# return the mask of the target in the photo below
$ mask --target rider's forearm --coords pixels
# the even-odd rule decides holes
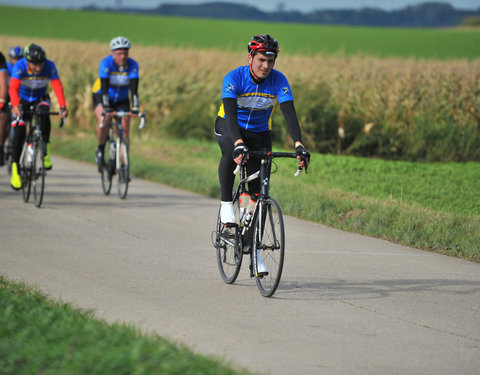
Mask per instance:
[[[131,78],[129,81],[129,86],[131,94],[132,100],[132,108],[136,109],[140,108],[139,107],[138,86],[139,80],[138,78]]]
[[[16,78],[11,78],[10,82],[9,89],[10,100],[12,107],[16,107],[20,105],[19,89],[20,89],[21,84],[21,80],[20,80]]]
[[[53,79],[51,82],[52,87],[57,99],[60,108],[65,107],[66,107],[66,102],[64,94],[63,86],[60,80],[61,79]]]
[[[102,103],[105,108],[110,107],[109,98],[109,93],[108,95],[109,87],[109,79],[107,78],[101,78],[101,91]]]
[[[242,139],[237,119],[237,100],[232,98],[224,98],[223,103],[227,125],[227,130],[231,138],[235,145],[239,143]]]
[[[295,147],[299,143],[301,144],[302,141],[301,132],[293,101],[289,100],[280,104],[280,107],[284,116],[286,122],[287,128],[292,139],[295,143]]]

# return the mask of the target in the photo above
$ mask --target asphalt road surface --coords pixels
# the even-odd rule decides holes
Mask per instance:
[[[218,273],[214,249],[210,237],[215,225],[218,201],[157,184],[133,178],[127,200],[120,200],[113,189],[110,196],[103,195],[98,174],[94,166],[53,157],[54,169],[48,173],[44,201],[41,209],[22,201],[21,193],[11,190],[5,167],[0,170],[0,275],[34,284],[49,295],[83,308],[93,308],[99,317],[111,322],[120,321],[136,325],[146,331],[155,331],[200,353],[222,357],[232,364],[260,373],[281,374],[480,374],[480,264],[422,251],[292,218],[286,217],[286,260],[281,285],[272,299],[260,295],[245,266],[234,286],[224,284]]]

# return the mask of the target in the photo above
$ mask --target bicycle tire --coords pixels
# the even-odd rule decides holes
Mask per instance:
[[[34,154],[32,165],[31,174],[32,178],[31,179],[33,187],[33,193],[34,203],[37,208],[41,206],[43,199],[45,183],[45,175],[46,173],[44,165],[44,159],[46,152],[46,144],[43,141],[36,143],[33,150]]]
[[[235,210],[237,221],[237,225],[233,226],[227,226],[221,223],[220,214],[220,207],[218,212],[215,235],[214,244],[216,249],[217,261],[220,274],[224,282],[228,284],[233,284],[237,278],[240,271],[243,257],[242,250],[240,246],[240,234],[238,229],[239,209],[239,203],[237,198],[234,203]]]
[[[129,157],[128,146],[124,140],[120,139],[117,143],[117,174],[118,180],[117,182],[118,194],[121,199],[125,199],[128,191],[129,177]]]
[[[252,251],[253,268],[257,286],[263,297],[271,297],[275,292],[279,284],[281,277],[283,268],[285,251],[285,238],[283,216],[279,204],[273,198],[269,198],[263,202],[259,208],[261,211],[257,217],[255,225],[254,242],[254,250],[258,250],[268,270],[268,274],[262,275],[258,275],[258,270],[257,251]]]
[[[19,165],[19,171],[22,183],[22,194],[23,200],[26,204],[29,200],[31,188],[31,177],[32,169],[31,165],[26,165],[25,160],[27,151],[27,147],[25,143]]]
[[[106,157],[104,165],[100,167],[101,181],[103,193],[106,195],[109,195],[111,190],[112,185],[112,181],[114,170],[114,160],[110,160],[109,155],[110,157],[109,152],[106,152],[105,158]],[[111,141],[109,139],[108,141],[105,148],[106,150],[110,150],[110,145]]]

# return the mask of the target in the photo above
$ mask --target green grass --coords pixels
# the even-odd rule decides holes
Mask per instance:
[[[271,193],[280,203],[285,214],[321,223],[346,230],[386,239],[410,246],[474,260],[480,262],[480,232],[479,197],[480,163],[415,163],[319,154],[314,153],[308,175],[303,174],[300,178],[293,178],[295,160],[282,160],[278,162],[278,170],[272,177]],[[196,140],[164,139],[151,140],[134,138],[132,145],[132,175],[192,191],[219,199],[217,168],[220,153],[218,145],[214,142],[200,142]],[[62,134],[61,138],[54,137],[52,149],[61,155],[74,159],[92,162],[96,143],[93,135],[79,137],[70,129],[70,135]]]
[[[51,374],[82,374],[97,375],[148,374],[209,375],[246,373],[233,370],[221,360],[197,355],[185,347],[171,343],[156,334],[144,334],[134,327],[118,323],[112,325],[95,318],[93,311],[82,311],[74,308],[69,304],[52,301],[36,289],[21,283],[14,283],[0,276],[0,373],[4,375]]]
[[[107,42],[115,35],[126,35],[135,43],[146,45],[156,45],[189,48],[213,49],[231,51],[246,51],[246,43],[252,35],[259,33],[270,33],[280,41],[281,53],[294,54],[331,54],[389,56],[445,59],[458,58],[477,59],[480,51],[480,33],[468,30],[385,28],[333,26],[222,20],[170,17],[151,15],[137,15],[120,13],[26,8],[0,6],[2,21],[0,25],[0,34],[32,37]],[[18,20],[21,20],[22,27],[18,27]]]

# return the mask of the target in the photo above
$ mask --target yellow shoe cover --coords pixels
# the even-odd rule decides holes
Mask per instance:
[[[22,183],[21,178],[18,172],[18,167],[17,163],[13,162],[12,164],[11,183],[11,187],[15,190],[20,190],[22,186]]]
[[[50,145],[51,144],[47,143],[46,148],[46,154],[44,160],[44,166],[46,170],[48,170],[52,169],[52,163],[50,157]]]

